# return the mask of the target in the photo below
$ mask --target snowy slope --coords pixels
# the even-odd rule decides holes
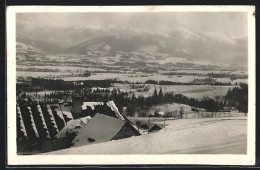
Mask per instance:
[[[247,118],[241,114],[237,113],[234,117],[218,118],[191,119],[171,120],[166,121],[167,127],[158,132],[114,141],[112,141],[96,144],[74,147],[62,150],[46,153],[44,154],[148,154],[171,153],[193,153],[205,151],[207,153],[213,152],[230,153],[245,153],[246,151]],[[208,148],[208,152],[204,150]],[[226,147],[229,149],[222,149]]]

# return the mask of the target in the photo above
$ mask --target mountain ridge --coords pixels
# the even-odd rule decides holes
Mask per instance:
[[[33,40],[19,35],[17,36],[16,37],[16,41],[28,45],[41,49],[46,52],[55,53],[62,53],[65,49],[57,45],[49,43],[50,42],[39,41]]]
[[[91,51],[98,51],[109,52],[114,53],[115,51],[134,52],[141,52],[149,54],[158,53],[163,54],[167,54],[173,57],[179,57],[197,59],[207,60],[212,62],[216,62],[225,64],[229,64],[246,67],[247,65],[247,47],[244,45],[247,44],[247,39],[243,38],[237,39],[228,39],[224,37],[218,39],[224,39],[225,43],[221,41],[214,41],[206,35],[202,34],[194,34],[189,33],[183,34],[177,34],[173,32],[169,37],[158,35],[146,34],[142,35],[138,35],[130,37],[123,37],[116,35],[111,35],[87,40],[74,46],[66,48],[61,47],[55,44],[47,42],[28,39],[24,37],[17,36],[17,42],[26,43],[30,45],[35,46],[49,53],[72,54],[81,55]],[[197,41],[200,40],[200,43]]]

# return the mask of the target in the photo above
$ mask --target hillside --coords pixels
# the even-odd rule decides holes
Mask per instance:
[[[38,41],[32,40],[22,36],[16,36],[16,43],[17,41],[18,50],[22,50],[37,49],[43,52],[43,51],[49,53],[63,53],[64,50],[65,49],[57,45],[50,43],[42,41]]]

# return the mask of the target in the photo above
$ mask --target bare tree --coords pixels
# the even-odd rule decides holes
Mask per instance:
[[[216,103],[220,103],[221,97],[220,95],[216,96],[215,99]],[[216,110],[215,115],[216,118],[217,112],[217,111],[221,108],[219,106]]]
[[[186,120],[188,117],[187,118],[188,112],[185,112]]]
[[[168,104],[166,104],[165,107],[164,112],[165,110],[165,116],[168,117],[172,117],[172,113],[170,112]]]
[[[168,118],[169,114],[168,116],[169,112],[168,104],[165,105],[164,119],[164,124],[165,126],[166,115]]]

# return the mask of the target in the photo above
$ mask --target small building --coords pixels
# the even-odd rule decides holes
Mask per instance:
[[[72,145],[77,146],[103,142],[125,138],[127,138],[133,136],[137,136],[141,135],[136,128],[132,125],[128,121],[119,119],[102,114],[97,113],[85,126],[78,130],[78,134],[74,139],[72,142]]]
[[[161,116],[164,116],[166,114],[162,111],[161,110],[158,114]]]
[[[148,133],[149,133],[161,130],[162,128],[156,124],[155,124],[151,126],[150,127],[148,131]]]
[[[225,112],[232,112],[232,108],[230,107],[222,107],[224,108],[220,111]]]

